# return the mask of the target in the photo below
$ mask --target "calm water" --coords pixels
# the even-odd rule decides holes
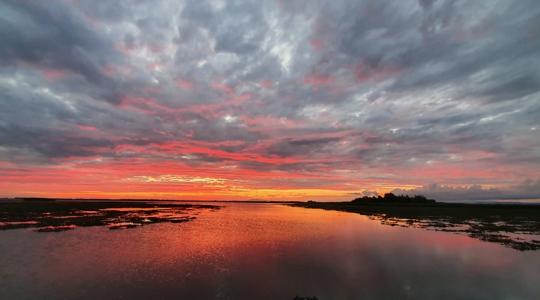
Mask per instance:
[[[37,233],[26,229],[0,231],[0,299],[274,299],[292,299],[296,296],[317,296],[319,300],[346,299],[540,299],[540,251],[522,252],[456,234],[428,231],[421,229],[384,226],[361,215],[267,204],[231,204],[218,211],[202,211],[194,221],[180,224],[167,223],[150,225],[140,228],[112,231],[102,227],[79,228],[73,231],[54,233]]]

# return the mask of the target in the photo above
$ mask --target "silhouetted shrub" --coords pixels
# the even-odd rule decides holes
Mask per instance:
[[[386,193],[383,197],[379,196],[375,196],[371,197],[365,196],[357,198],[351,201],[351,203],[356,204],[381,203],[433,203],[436,201],[426,197],[422,195],[416,195],[412,197],[408,195],[396,195],[392,193]]]

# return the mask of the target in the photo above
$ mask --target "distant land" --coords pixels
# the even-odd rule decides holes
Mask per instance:
[[[362,197],[346,202],[320,202],[312,201],[290,204],[299,207],[343,211],[365,215],[372,219],[378,220],[383,224],[393,226],[412,227],[465,234],[471,237],[490,242],[498,243],[519,250],[540,250],[540,204],[526,204],[458,203],[438,202],[420,195],[414,196],[395,195],[387,192],[384,196],[368,197]]]
[[[38,232],[55,232],[71,230],[81,227],[104,226],[110,229],[124,229],[159,223],[180,223],[192,221],[196,218],[195,212],[206,210],[216,210],[221,207],[214,205],[200,204],[155,203],[143,201],[64,201],[47,198],[27,198],[11,201],[0,201],[0,230],[31,228]]]

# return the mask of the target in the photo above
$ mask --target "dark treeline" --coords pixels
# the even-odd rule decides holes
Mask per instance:
[[[407,195],[396,195],[392,193],[387,193],[383,196],[371,196],[373,197],[366,196],[360,197],[355,199],[350,202],[355,203],[367,203],[371,202],[392,203],[435,203],[436,201],[432,199],[428,199],[428,198],[422,195],[409,196]]]

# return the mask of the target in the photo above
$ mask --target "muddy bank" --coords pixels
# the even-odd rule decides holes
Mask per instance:
[[[75,201],[46,199],[46,201],[37,200],[13,201],[0,201],[0,230],[23,228],[32,228],[39,232],[54,232],[72,230],[78,227],[93,226],[106,226],[110,229],[121,229],[134,228],[150,224],[166,222],[179,223],[195,220],[197,214],[205,210],[217,210],[220,206],[197,204],[174,204],[154,203],[138,201]]]
[[[350,212],[365,215],[386,225],[393,226],[412,227],[463,234],[482,240],[501,244],[519,250],[540,250],[540,205],[481,204],[435,203],[355,203],[351,202],[329,203],[311,202],[290,204],[294,206]]]

